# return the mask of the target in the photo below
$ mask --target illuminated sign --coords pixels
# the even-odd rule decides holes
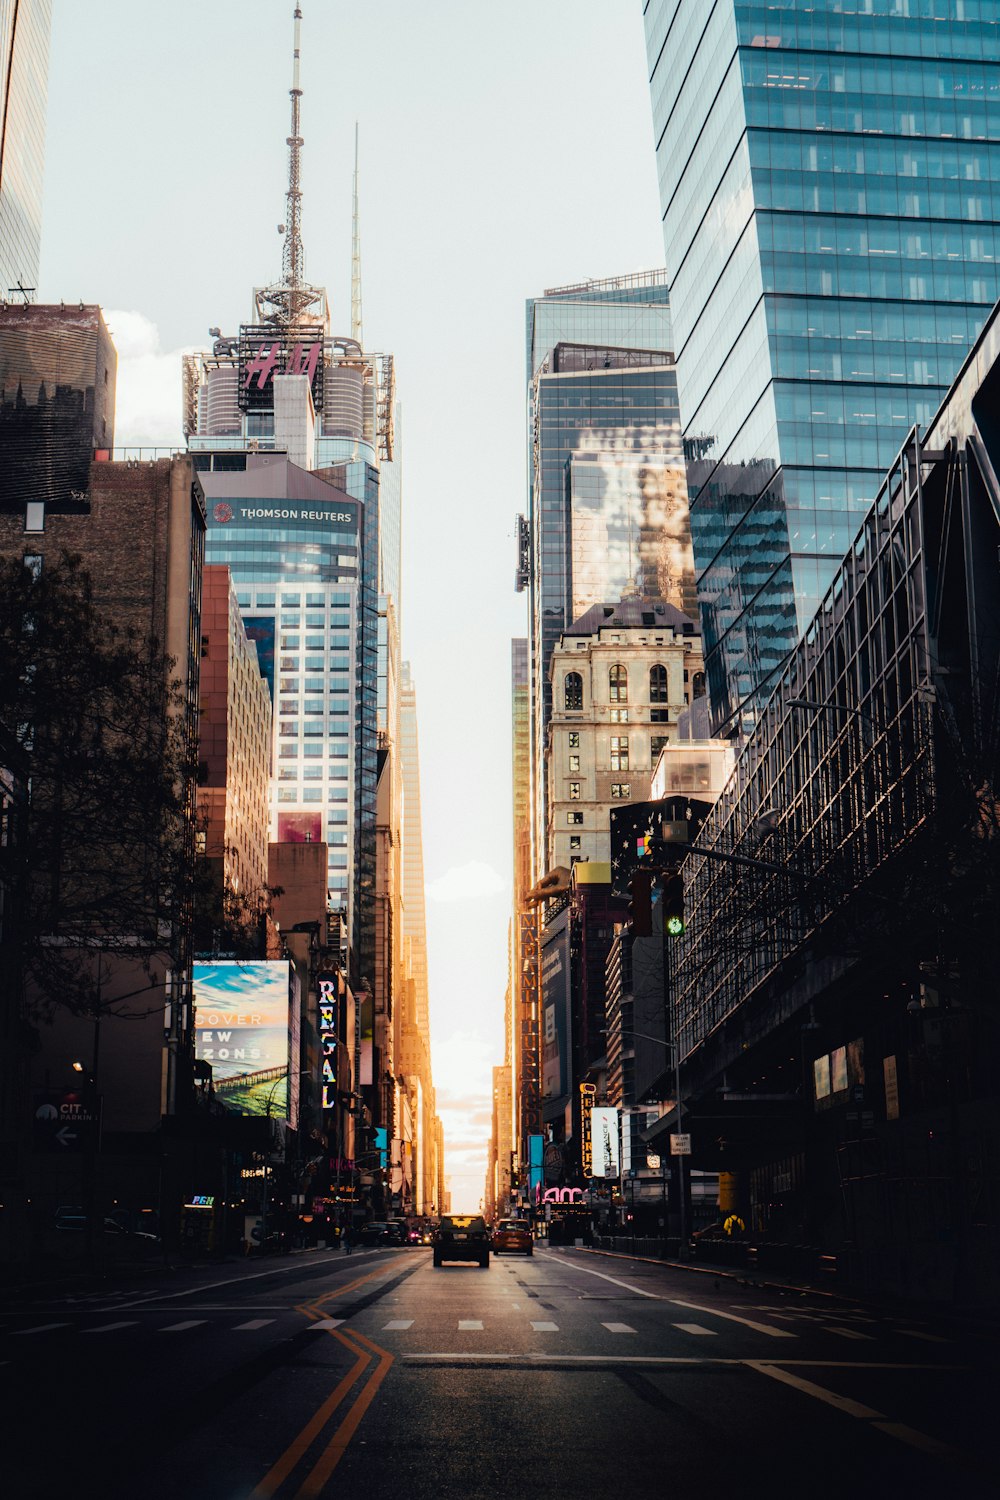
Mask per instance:
[[[583,1083],[579,1085],[581,1114],[581,1165],[584,1178],[593,1176],[593,1162],[591,1116],[596,1095],[596,1085]]]
[[[536,1188],[535,1199],[536,1204],[581,1204],[585,1201],[583,1190],[579,1188],[558,1188],[554,1187],[542,1190],[540,1183]]]
[[[591,1111],[591,1123],[593,1176],[604,1178],[617,1178],[620,1174],[619,1145],[619,1118],[617,1108],[599,1107]]]
[[[214,1093],[227,1110],[237,1114],[289,1118],[289,1062],[291,1023],[289,962],[283,961],[232,961],[197,962],[192,966],[195,1007],[196,1057],[211,1064]]]
[[[214,1209],[214,1195],[193,1195],[189,1202],[184,1205],[186,1207]]]
[[[238,522],[291,522],[338,526],[357,527],[357,512],[343,508],[335,509],[320,509],[304,505],[251,503],[247,504],[220,502],[214,506],[211,515],[212,522],[220,526]]]
[[[338,1031],[338,981],[335,973],[321,973],[317,979],[318,1007],[318,1024],[322,1062],[322,1108],[325,1110],[335,1108]]]

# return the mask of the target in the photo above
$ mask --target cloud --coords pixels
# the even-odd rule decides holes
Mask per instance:
[[[508,881],[491,866],[481,861],[472,860],[461,866],[453,866],[442,876],[426,885],[426,897],[433,902],[446,903],[474,900],[499,894],[508,891]]]
[[[132,446],[181,448],[182,354],[191,350],[162,351],[157,324],[136,310],[109,309],[104,313],[118,354],[115,436],[116,447]]]

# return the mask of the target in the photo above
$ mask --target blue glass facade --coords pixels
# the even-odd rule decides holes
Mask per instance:
[[[928,423],[1000,292],[1000,7],[995,0],[816,0],[808,10],[793,3],[751,4],[728,0],[647,0],[645,19],[658,173],[709,687],[716,727],[748,727],[773,686],[776,673],[813,613],[911,425]]]
[[[281,456],[243,458],[251,466],[241,471],[211,468],[208,454],[195,456],[209,511],[205,560],[229,566],[250,637],[274,643],[273,692],[272,838],[323,840],[328,846],[329,906],[348,909],[357,973],[372,974],[374,959],[375,802],[377,765],[378,471],[363,461],[316,473],[300,469]]]
[[[598,496],[613,493],[607,481],[612,465],[624,460],[638,472],[646,455],[659,465],[680,457],[680,416],[672,357],[673,339],[666,279],[662,272],[649,272],[550,291],[527,303],[527,361],[529,512],[531,555],[529,575],[532,740],[533,858],[536,877],[545,867],[544,831],[546,827],[544,753],[551,711],[550,660],[561,631],[573,622],[582,580],[573,578],[574,515],[585,509],[582,480],[574,511],[573,457],[586,454],[603,473],[604,482],[589,498],[592,512]],[[584,542],[577,527],[577,559]],[[584,606],[603,601],[590,596]]]

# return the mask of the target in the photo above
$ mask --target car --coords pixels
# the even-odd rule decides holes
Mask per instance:
[[[482,1269],[488,1269],[490,1262],[490,1232],[482,1215],[445,1215],[441,1219],[433,1235],[433,1265],[440,1268],[445,1261],[476,1261]]]
[[[504,1252],[520,1252],[530,1257],[533,1253],[533,1243],[530,1223],[526,1220],[514,1219],[506,1219],[498,1222],[494,1229],[492,1240],[492,1248],[495,1255]]]
[[[389,1219],[386,1224],[386,1243],[403,1246],[408,1243],[408,1232],[404,1219]]]
[[[388,1224],[383,1221],[372,1221],[361,1226],[357,1233],[357,1243],[364,1247],[380,1246],[392,1243]]]

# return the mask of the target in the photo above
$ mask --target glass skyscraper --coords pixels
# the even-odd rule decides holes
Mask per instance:
[[[529,510],[517,587],[529,589],[533,830],[533,867],[537,878],[546,864],[545,743],[551,712],[550,661],[561,631],[594,602],[616,602],[629,580],[645,592],[693,608],[693,580],[668,291],[665,275],[657,270],[552,290],[527,303],[527,373],[529,474]],[[668,539],[676,534],[680,547],[672,550]]]
[[[0,300],[7,300],[19,287],[34,289],[38,286],[49,49],[52,0],[0,0]]]
[[[995,0],[813,0],[812,4],[647,0],[644,8],[657,164],[709,688],[716,728],[748,728],[769,692],[777,669],[806,626],[910,427],[929,421],[999,293],[1000,179],[1000,7]]]

